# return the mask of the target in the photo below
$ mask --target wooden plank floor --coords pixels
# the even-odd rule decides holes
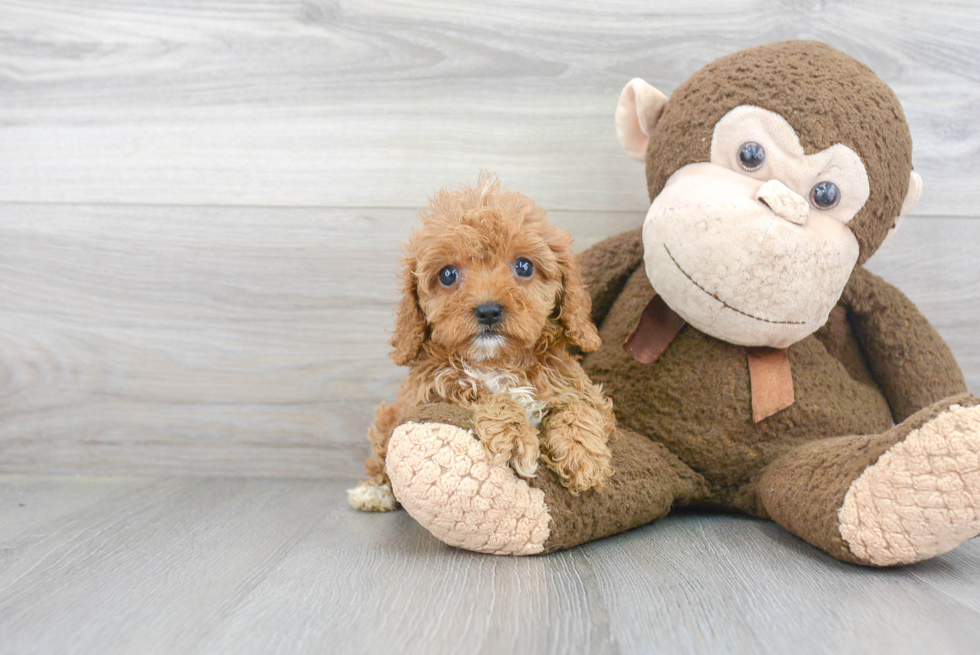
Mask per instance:
[[[499,653],[503,654],[630,653],[856,653],[975,653],[980,631],[980,539],[933,561],[894,570],[874,570],[838,563],[767,522],[725,515],[676,515],[644,528],[562,553],[532,558],[493,557],[456,550],[437,542],[402,512],[371,516],[348,509],[344,499],[345,481],[208,478],[59,478],[0,475],[0,653],[331,653]]]

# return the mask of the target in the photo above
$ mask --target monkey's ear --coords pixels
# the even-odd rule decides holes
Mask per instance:
[[[617,136],[624,149],[631,158],[638,161],[644,161],[650,136],[668,103],[667,96],[641,79],[635,78],[627,83],[621,93],[616,111],[615,118]]]
[[[917,203],[921,194],[923,183],[921,176],[913,170],[910,175],[908,190],[898,216],[894,220],[894,224],[887,233],[884,240],[889,239],[894,233],[905,218],[912,210]]]
[[[402,298],[398,307],[395,330],[390,341],[394,349],[389,355],[397,365],[402,366],[410,364],[417,356],[426,337],[427,326],[419,304],[416,281],[414,271],[414,260],[407,258],[403,278],[403,285]]]

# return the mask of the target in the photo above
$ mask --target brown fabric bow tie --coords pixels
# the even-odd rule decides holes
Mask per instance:
[[[791,369],[786,349],[778,349],[766,347],[746,347],[751,389],[753,422],[757,423],[790,406],[795,402],[795,393]],[[686,323],[678,314],[668,307],[659,295],[655,295],[643,311],[636,327],[623,343],[624,350],[634,359],[642,364],[653,365],[677,336]]]

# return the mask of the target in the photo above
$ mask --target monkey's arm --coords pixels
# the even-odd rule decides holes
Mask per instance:
[[[592,321],[600,326],[616,298],[621,291],[630,275],[643,261],[643,246],[641,236],[641,229],[637,229],[608,238],[592,246],[578,255],[578,265],[592,301]]]
[[[840,300],[848,310],[848,319],[871,371],[886,396],[896,424],[917,411],[947,397],[967,391],[965,380],[949,348],[928,321],[902,292],[879,277],[858,266],[854,271]]]

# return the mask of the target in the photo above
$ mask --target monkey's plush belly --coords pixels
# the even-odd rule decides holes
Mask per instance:
[[[798,444],[826,437],[883,433],[893,424],[888,404],[857,356],[846,367],[813,335],[789,348],[796,399],[795,404],[758,423],[752,422],[751,388],[745,348],[717,340],[687,325],[652,366],[633,361],[621,346],[634,327],[641,312],[654,295],[642,267],[633,274],[601,326],[602,348],[584,358],[583,367],[614,401],[618,424],[663,444],[689,466],[703,475],[710,488],[712,501],[753,512],[754,501],[744,488],[766,465]],[[838,337],[834,350],[857,348],[850,336]]]

